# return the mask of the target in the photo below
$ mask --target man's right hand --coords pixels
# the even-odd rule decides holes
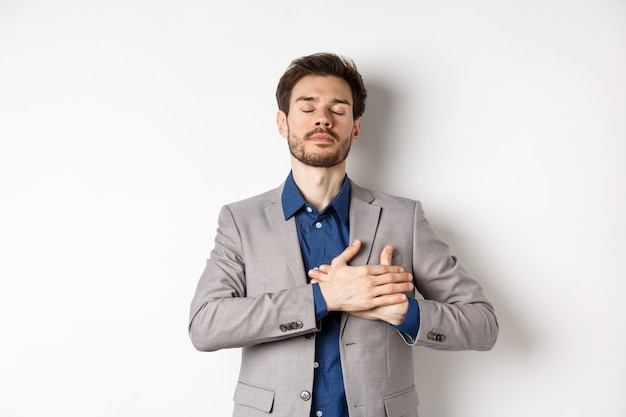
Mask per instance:
[[[318,283],[328,310],[333,311],[359,312],[373,309],[379,307],[403,303],[408,299],[404,293],[413,290],[412,278],[411,274],[404,271],[403,267],[391,265],[369,265],[351,266],[347,264],[359,251],[362,243],[356,239],[352,244],[333,260],[330,265],[322,265],[317,269],[310,270],[308,274],[312,281]]]

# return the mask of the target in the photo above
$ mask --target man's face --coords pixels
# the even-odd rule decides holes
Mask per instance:
[[[347,82],[339,77],[331,76],[307,75],[295,84],[291,92],[289,114],[287,115],[282,111],[278,111],[277,122],[280,134],[288,139],[289,149],[294,158],[306,165],[316,167],[331,167],[344,162],[349,152],[351,144],[357,140],[360,129],[361,117],[354,121],[353,112],[353,102],[351,89]]]

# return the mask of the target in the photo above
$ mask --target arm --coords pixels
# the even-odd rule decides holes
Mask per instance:
[[[416,339],[402,332],[399,332],[407,344],[426,346],[441,350],[487,350],[492,348],[498,335],[498,326],[493,307],[487,300],[479,284],[470,276],[450,253],[449,247],[438,238],[427,221],[420,203],[416,202],[414,208],[412,250],[413,281],[417,290],[425,298],[410,301],[419,304],[412,309],[419,326]],[[403,322],[407,314],[411,313],[406,299],[397,299],[396,303],[390,303],[359,311],[349,311],[353,315],[372,320],[381,320],[396,326]],[[318,272],[309,273],[320,281],[329,280],[331,266],[323,265]],[[380,256],[380,265],[391,265],[392,246],[386,245]]]
[[[481,287],[450,253],[449,247],[437,237],[424,215],[421,204],[417,201],[414,216],[413,261],[414,281],[417,289],[424,299],[418,299],[420,314],[420,327],[416,341],[405,340],[410,344],[425,346],[441,350],[490,350],[495,343],[498,333],[498,325],[493,307],[485,296]]]
[[[260,277],[246,276],[246,259],[242,237],[232,214],[228,207],[224,207],[220,213],[215,244],[198,284],[190,309],[189,334],[194,345],[198,350],[211,351],[224,348],[239,347],[279,340],[309,333],[316,330],[315,312],[311,285],[305,283],[271,293],[266,293],[256,288],[251,292],[252,286],[259,282]],[[298,278],[290,280],[297,283]],[[271,277],[277,279],[284,277]]]

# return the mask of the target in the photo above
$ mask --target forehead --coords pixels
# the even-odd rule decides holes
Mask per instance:
[[[300,79],[293,87],[290,100],[292,103],[303,97],[320,100],[341,100],[353,104],[351,88],[345,80],[339,77],[328,75],[329,76],[319,75],[307,75]]]

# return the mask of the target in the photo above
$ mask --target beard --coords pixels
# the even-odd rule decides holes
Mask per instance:
[[[351,138],[346,138],[341,141],[334,132],[332,132],[319,128],[305,134],[302,138],[294,136],[288,130],[288,144],[291,155],[304,164],[312,167],[329,168],[337,165],[343,162],[348,156],[351,146]],[[323,147],[315,152],[306,152],[305,147],[311,136],[321,133],[332,137],[339,145],[336,151],[326,150]]]

